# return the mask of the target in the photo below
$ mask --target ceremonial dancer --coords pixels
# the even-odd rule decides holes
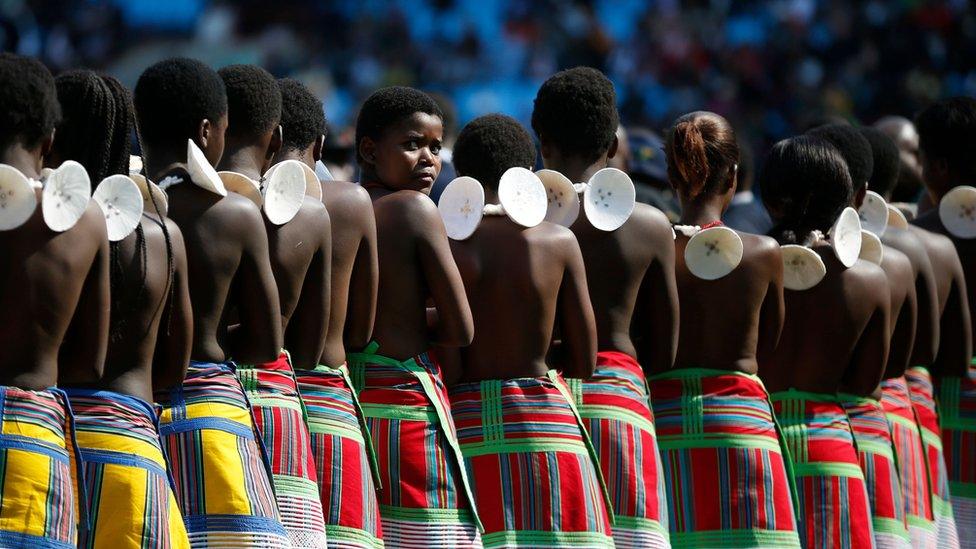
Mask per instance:
[[[720,219],[735,193],[738,152],[734,131],[725,119],[711,112],[694,112],[678,118],[665,141],[669,178],[682,203],[681,225],[676,227],[676,273],[681,309],[680,336],[674,369],[648,380],[667,486],[671,544],[678,547],[714,547],[799,546],[787,460],[766,391],[757,374],[777,345],[783,323],[783,262],[778,244],[771,238],[735,232],[721,226]],[[713,249],[738,253],[708,253]]]
[[[544,184],[530,170],[537,156],[532,139],[516,120],[502,115],[487,115],[469,122],[459,134],[452,156],[459,178],[448,185],[441,196],[439,207],[448,222],[448,233],[454,240],[451,245],[472,310],[476,334],[471,345],[460,350],[461,380],[450,388],[451,408],[484,530],[484,547],[613,547],[608,502],[597,459],[568,386],[558,371],[550,368],[545,359],[557,324],[564,346],[558,366],[566,376],[588,379],[593,373],[596,355],[596,329],[588,294],[582,255],[570,229],[542,221],[548,207]]]
[[[346,349],[362,349],[370,342],[375,311],[378,275],[375,220],[369,195],[362,187],[348,182],[326,181],[320,183],[316,179],[308,184],[319,185],[332,222],[331,291],[328,330],[321,355],[316,362],[296,371],[309,427],[320,498],[330,547],[377,548],[383,545],[376,490],[379,476],[369,432],[345,361]],[[321,157],[326,135],[326,121],[321,101],[297,79],[278,80],[282,98],[281,124],[284,142],[274,161],[297,160],[312,170]],[[307,299],[304,292],[292,317],[296,319],[285,331],[286,346],[294,339],[303,337],[304,315],[321,315],[315,299]]]
[[[459,378],[460,372],[444,371],[429,352],[431,346],[458,347],[470,344],[474,326],[462,283],[439,212],[426,194],[439,173],[442,120],[440,109],[428,95],[408,87],[388,87],[373,93],[363,104],[356,123],[356,155],[362,171],[362,183],[372,197],[377,229],[379,276],[377,310],[372,342],[361,352],[350,353],[347,358],[369,426],[381,475],[380,508],[384,541],[392,547],[481,547],[480,526],[457,441],[445,384]],[[428,298],[435,307],[427,310]]]
[[[74,424],[68,399],[55,386],[60,382],[101,377],[105,359],[109,326],[109,245],[104,215],[98,205],[89,199],[85,170],[66,175],[62,183],[85,192],[72,193],[71,211],[66,217],[51,211],[64,204],[59,195],[59,185],[42,190],[39,183],[45,155],[50,152],[61,115],[53,76],[38,60],[0,52],[0,129],[0,247],[3,251],[0,272],[5,289],[0,300],[0,342],[4,350],[0,379],[0,458],[4,464],[0,477],[0,545],[10,547],[45,547],[68,549],[76,547],[79,526],[87,528],[87,500],[75,497],[84,487],[84,481],[75,485],[71,473],[79,466],[73,455]]]
[[[649,404],[645,372],[669,370],[673,363],[678,334],[678,302],[674,271],[673,235],[667,217],[653,206],[634,204],[632,214],[611,231],[608,226],[597,227],[582,213],[566,222],[577,237],[586,266],[587,282],[596,320],[598,349],[596,370],[591,378],[582,381],[569,379],[601,464],[613,506],[615,543],[617,547],[668,547],[668,510],[653,418]],[[615,132],[619,124],[614,86],[605,75],[594,69],[581,67],[563,71],[549,78],[537,93],[531,123],[541,143],[542,160],[547,171],[539,175],[548,178],[564,176],[571,183],[582,183],[607,166],[619,146]],[[550,188],[549,201],[579,202],[571,188],[563,198],[559,189]]]
[[[901,236],[900,243],[911,246],[912,260],[898,249],[885,243],[884,236],[891,213],[883,199],[871,186],[875,170],[873,147],[862,131],[850,125],[831,124],[811,130],[809,134],[828,141],[844,157],[852,182],[852,206],[859,209],[862,222],[862,241],[860,258],[878,265],[885,271],[890,292],[890,344],[883,378],[896,377],[904,372],[912,356],[918,317],[917,294],[917,265],[931,265],[921,244],[909,234]],[[876,543],[880,547],[907,547],[910,539],[906,526],[902,490],[888,423],[880,399],[880,385],[868,395],[847,393],[842,389],[838,396],[848,416],[868,493]],[[905,479],[913,486],[926,486],[928,482],[919,482],[919,478],[928,479],[924,469],[917,467],[920,452],[908,453],[905,459],[913,459],[902,466],[905,472],[916,476]],[[927,294],[931,288],[924,286],[923,304],[931,305],[923,313],[924,329],[932,330],[937,321],[932,315],[934,311],[934,294]],[[913,511],[924,508],[913,502]],[[879,164],[878,169],[883,172],[885,168]]]
[[[168,192],[169,217],[182,229],[187,255],[189,290],[193,311],[193,342],[187,374],[180,387],[155,392],[156,401],[161,407],[160,432],[192,547],[226,546],[287,548],[291,544],[280,521],[271,482],[272,476],[244,389],[234,373],[234,360],[250,364],[274,361],[282,348],[281,321],[277,290],[269,261],[268,240],[259,208],[248,198],[227,192],[213,167],[223,154],[228,108],[224,85],[217,73],[199,61],[176,57],[153,64],[140,77],[133,95],[138,129],[143,149],[146,177]]]
[[[859,397],[871,395],[878,385],[886,363],[891,330],[891,296],[885,272],[875,264],[858,258],[861,245],[860,223],[856,211],[849,207],[853,193],[850,173],[841,153],[827,141],[814,136],[802,136],[778,142],[768,155],[760,182],[764,202],[775,224],[773,231],[784,245],[786,318],[780,343],[760,370],[767,385],[790,453],[798,503],[797,515],[801,541],[805,547],[874,547],[875,543],[867,490],[849,421],[836,393],[842,392]]]
[[[973,216],[976,192],[971,185],[976,181],[976,170],[973,166],[972,145],[976,140],[976,102],[971,98],[953,98],[935,103],[921,112],[915,119],[919,134],[923,173],[926,188],[937,207],[912,222],[919,227],[950,238],[958,253],[966,284],[954,285],[944,316],[962,318],[960,324],[970,329],[970,318],[975,309],[973,292],[966,293],[976,282],[976,234]],[[936,484],[946,483],[961,547],[976,548],[976,418],[976,372],[969,358],[970,347],[966,346],[965,361],[958,352],[941,350],[931,368],[934,387],[923,369],[912,368],[906,375],[913,389],[913,399],[927,436],[932,427],[941,428],[940,444],[928,444],[943,449],[945,469],[933,479]],[[938,400],[938,418],[934,420],[933,392]],[[940,487],[936,485],[936,497],[945,495]],[[956,310],[957,304],[962,304],[962,310]],[[945,503],[936,498],[936,504]]]
[[[264,210],[272,270],[278,291],[282,332],[287,331],[300,299],[305,302],[305,313],[297,321],[302,327],[291,331],[292,336],[275,361],[254,365],[238,362],[236,372],[247,394],[270,461],[273,485],[281,520],[293,548],[326,548],[326,534],[308,428],[306,424],[293,365],[314,366],[323,350],[328,319],[331,260],[331,228],[329,214],[317,196],[304,196],[307,182],[303,165],[297,162],[279,171],[277,178],[264,175],[282,144],[281,111],[281,94],[276,81],[265,69],[252,65],[232,65],[219,70],[228,99],[228,125],[218,173],[228,190],[246,193]],[[317,190],[318,180],[313,177],[312,182]]]
[[[81,493],[89,510],[89,527],[80,531],[78,547],[89,549],[111,546],[121,549],[173,549],[190,547],[185,525],[171,487],[156,425],[158,417],[152,403],[154,388],[164,390],[181,384],[190,356],[192,316],[187,285],[187,264],[182,235],[176,224],[164,217],[165,201],[160,191],[145,184],[146,201],[136,183],[129,178],[130,142],[135,120],[128,91],[117,80],[85,69],[59,74],[56,84],[63,115],[56,134],[61,136],[47,162],[53,168],[68,160],[79,162],[96,182],[95,201],[102,205],[111,243],[111,317],[108,349],[103,374],[76,378],[65,387],[75,414],[77,439],[87,484]]]

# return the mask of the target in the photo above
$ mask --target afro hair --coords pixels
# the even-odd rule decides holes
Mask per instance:
[[[873,168],[871,177],[869,181],[869,189],[881,195],[888,200],[898,180],[900,167],[900,160],[899,151],[894,141],[885,133],[875,127],[862,127],[858,129],[870,144],[873,156]]]
[[[43,138],[49,136],[60,121],[61,112],[53,76],[45,66],[36,59],[8,53],[0,53],[0,81],[4,82],[0,89],[0,146],[5,148],[18,141],[28,148],[33,148],[40,144]]]
[[[187,58],[171,58],[152,65],[141,74],[134,91],[134,103],[139,133],[144,144],[150,147],[174,147],[185,146],[186,140],[196,136],[201,121],[205,119],[215,123],[227,114],[228,106],[224,85],[219,75],[211,68],[198,60]]]
[[[422,91],[413,88],[400,86],[394,86],[379,89],[369,96],[363,104],[357,118],[355,144],[357,161],[362,164],[363,160],[359,152],[359,146],[364,138],[379,139],[384,130],[397,123],[418,113],[423,113],[439,117],[442,121],[444,116],[440,108],[432,98]]]
[[[976,154],[973,154],[976,141],[976,99],[965,97],[956,97],[934,103],[920,112],[917,116],[915,122],[920,141],[920,148],[928,159],[942,159],[947,162],[949,169],[965,179],[976,178]]]
[[[536,149],[533,139],[518,121],[511,117],[500,114],[490,114],[477,118],[466,124],[460,133],[454,147],[452,160],[458,176],[469,176],[475,178],[487,188],[493,191],[497,190],[499,179],[506,170],[513,167],[533,168],[536,158]]]
[[[274,77],[266,70],[255,65],[238,64],[225,67],[217,71],[223,81],[227,98],[228,110],[228,126],[226,135],[230,138],[250,141],[259,139],[275,128],[280,122],[282,106],[281,93]]]
[[[539,139],[556,147],[563,153],[578,156],[588,162],[595,161],[611,148],[619,122],[619,117],[616,107],[616,94],[612,82],[600,71],[587,67],[578,67],[556,73],[541,86],[536,96],[531,121],[532,127]]]
[[[281,95],[281,118],[280,123],[283,129],[283,142],[282,146],[284,150],[305,150],[317,140],[320,136],[327,135],[327,126],[322,103],[309,88],[299,81],[291,78],[287,78],[278,80],[278,85]]]
[[[852,182],[852,187],[854,195],[858,194],[871,178],[873,169],[873,157],[871,145],[858,129],[851,125],[835,124],[830,124],[812,129],[806,133],[826,140],[840,152],[848,166]]]

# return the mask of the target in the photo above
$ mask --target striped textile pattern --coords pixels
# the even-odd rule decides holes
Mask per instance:
[[[791,389],[770,394],[770,398],[792,461],[798,504],[798,518],[800,538],[805,547],[842,548],[866,548],[874,546],[874,536],[867,491],[849,421],[836,396]]]
[[[484,547],[614,547],[609,514],[598,462],[587,438],[585,428],[570,399],[570,394],[561,377],[553,370],[548,377],[481,381],[456,385],[450,390],[451,408],[469,477],[472,481],[476,504],[485,527],[483,538]]]
[[[67,402],[53,391],[33,391],[0,385],[0,547],[29,547],[35,549],[67,549],[75,547],[78,531],[78,517],[76,505],[85,503],[75,498],[76,491],[72,476],[73,460],[71,411]]]
[[[273,485],[281,522],[294,549],[323,549],[327,547],[327,535],[324,522],[322,505],[319,498],[316,470],[314,465],[309,432],[293,369],[288,352],[282,351],[276,361],[254,366],[237,364],[236,371],[250,403],[257,430],[261,434],[270,464]]]
[[[904,377],[882,379],[882,406],[891,426],[892,440],[899,467],[903,500],[905,507],[907,525],[913,548],[928,549],[936,547],[936,535],[926,452],[922,439],[922,435],[909,394],[907,382]]]
[[[427,352],[403,362],[376,354],[379,346],[373,343],[362,353],[354,353],[347,356],[351,379],[356,388],[376,454],[381,488],[378,495],[384,544],[390,547],[404,548],[481,547],[481,523],[475,509],[450,410],[450,404],[438,365]]]
[[[800,547],[787,462],[766,391],[758,377],[738,372],[698,368],[681,368],[650,377],[649,384],[658,442],[661,450],[666,487],[670,538],[673,547]]]
[[[961,546],[967,549],[976,549],[976,378],[976,372],[971,369],[967,377],[943,377],[938,380],[943,449],[946,462],[949,490]]]
[[[185,520],[192,548],[220,547],[285,549],[291,547],[280,521],[271,481],[272,477],[246,396],[231,363],[210,363],[191,361],[183,385],[154,395],[160,409],[159,427],[163,451],[173,478],[176,498]]]
[[[156,427],[156,414],[151,404],[135,397],[111,391],[69,388],[65,390],[75,415],[76,437],[85,473],[89,513],[89,528],[80,530],[78,548],[83,549],[110,547],[117,549],[178,549],[190,547],[187,532],[172,490]]]
[[[586,380],[566,379],[598,457],[611,502],[614,518],[613,537],[617,549],[636,548],[670,548],[667,521],[667,500],[664,477],[644,371],[634,358],[621,352],[609,351],[597,353],[597,366],[593,376]]]
[[[358,549],[371,549],[383,547],[382,535],[375,481],[378,477],[371,441],[364,417],[345,365],[335,369],[320,364],[315,370],[297,370],[296,374],[302,399],[305,404],[320,497],[325,519],[329,548]]]
[[[897,463],[891,435],[891,427],[880,402],[872,398],[840,394],[839,398],[850,422],[860,465],[867,487],[876,545],[880,549],[909,549],[911,545],[905,518],[905,507]]]
[[[960,547],[951,500],[946,462],[944,457],[938,411],[935,399],[935,391],[932,376],[926,367],[916,366],[906,370],[905,375],[908,385],[909,393],[922,434],[922,438],[927,457],[927,465],[932,487],[932,498],[937,542],[940,548],[952,549]]]

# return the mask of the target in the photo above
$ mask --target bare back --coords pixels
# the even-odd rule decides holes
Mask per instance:
[[[599,351],[619,351],[636,358],[650,370],[665,370],[671,367],[677,342],[678,304],[674,270],[674,249],[672,233],[667,217],[654,207],[636,203],[633,214],[620,228],[611,232],[599,231],[581,214],[571,228],[579,244],[587,269],[587,283],[596,321]]]
[[[967,291],[976,283],[976,240],[961,239],[953,236],[947,231],[939,218],[937,207],[914,220],[912,230],[924,242],[934,269],[938,277],[937,282],[940,304],[940,345],[936,358],[929,366],[935,376],[962,376],[967,374],[972,353],[972,341],[974,337],[971,316],[976,307],[976,292]]]
[[[770,392],[793,388],[798,390],[832,394],[840,390],[866,396],[872,394],[881,379],[887,357],[891,324],[890,305],[891,295],[885,273],[879,266],[859,259],[851,268],[844,268],[828,245],[818,245],[814,249],[824,261],[827,271],[825,278],[813,288],[803,291],[786,290],[786,320],[779,343],[763,371],[763,380]]]
[[[38,206],[31,218],[17,229],[0,232],[0,278],[3,282],[0,297],[0,346],[3,350],[0,384],[30,389],[45,389],[61,381],[100,376],[106,352],[109,316],[109,248],[104,218],[98,205],[93,200],[75,226],[62,233],[51,231],[44,222],[41,207],[41,190],[36,190]],[[59,350],[66,342],[72,354],[59,361]]]
[[[409,190],[391,192],[378,188],[370,190],[376,220],[379,266],[378,298],[373,337],[380,345],[379,353],[402,361],[427,351],[435,343],[450,347],[467,345],[470,341],[470,312],[456,264],[452,258],[445,228],[436,207],[425,194]],[[432,298],[437,310],[437,325],[428,330],[427,313],[427,298]]]
[[[782,260],[778,244],[772,238],[744,233],[738,233],[743,242],[744,251],[741,262],[731,273],[717,280],[707,281],[695,277],[685,264],[684,251],[689,238],[679,233],[675,241],[676,253],[676,276],[681,309],[680,322],[680,337],[674,368],[711,368],[756,373],[759,362],[776,347],[783,321]]]
[[[193,185],[185,171],[171,172],[184,178],[185,182],[169,187],[169,215],[181,229],[184,238],[189,268],[189,291],[193,309],[194,336],[191,356],[194,361],[222,362],[232,357],[244,363],[263,363],[274,359],[280,350],[282,339],[278,295],[270,265],[267,239],[261,213],[250,200],[234,193],[221,197]],[[231,310],[237,310],[239,324],[231,325]]]
[[[329,312],[331,257],[331,225],[329,213],[324,205],[317,200],[306,197],[297,213],[288,223],[279,226],[265,220],[268,236],[271,265],[279,296],[282,329],[286,336],[285,343],[295,367],[310,369],[316,366],[323,349],[328,326]],[[296,316],[294,329],[288,330],[294,312]]]
[[[471,239],[451,242],[452,251],[461,273],[474,320],[475,336],[471,345],[461,350],[465,381],[543,376],[549,368],[546,359],[555,324],[559,322],[564,351],[570,359],[565,363],[566,374],[572,377],[590,377],[596,362],[596,333],[582,256],[571,230],[547,222],[530,228],[520,227],[506,217],[485,217]]]
[[[885,378],[888,372],[903,371],[908,367],[912,356],[917,324],[918,312],[915,284],[917,273],[907,255],[892,247],[884,245],[883,259],[880,265],[887,278],[890,295],[890,325],[891,339],[885,371]]]
[[[945,277],[944,273],[936,273],[922,240],[914,231],[889,227],[881,237],[885,246],[896,249],[904,254],[911,264],[914,277],[917,315],[915,334],[912,341],[911,354],[907,361],[906,365],[929,364],[933,362],[939,347],[940,333],[939,318],[941,309],[938,288],[938,277]],[[900,361],[895,360],[894,356],[890,355],[884,376],[886,379],[901,376],[904,371]],[[896,327],[892,345],[904,337],[901,331]],[[892,348],[892,355],[896,352]]]
[[[322,183],[323,199],[331,218],[332,251],[330,308],[327,334],[320,362],[328,366],[336,367],[344,363],[347,351],[358,351],[368,344],[372,336],[376,307],[378,279],[378,263],[376,243],[376,225],[369,195],[360,185],[344,182],[326,181]]]
[[[189,303],[186,255],[182,235],[176,224],[170,220],[162,221],[152,214],[144,214],[140,224],[142,233],[135,231],[116,245],[117,260],[122,274],[113,284],[114,314],[104,374],[97,386],[152,401],[153,389],[164,390],[182,381],[189,358],[192,333],[192,313]],[[174,274],[170,281],[167,245],[162,225],[165,221],[173,256]],[[140,239],[144,245],[144,256],[140,249]],[[169,289],[172,282],[172,302]]]

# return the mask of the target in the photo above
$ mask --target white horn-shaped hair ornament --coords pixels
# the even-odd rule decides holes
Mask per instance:
[[[859,258],[868,261],[877,265],[881,265],[884,257],[884,248],[880,239],[876,234],[868,230],[862,229],[862,239],[861,248],[859,254]]]
[[[888,223],[889,214],[887,204],[882,196],[872,191],[867,191],[863,202],[858,211],[863,229],[869,231],[877,236],[883,235]]]
[[[37,207],[36,186],[17,169],[0,163],[0,231],[7,231],[17,228],[27,221],[33,214]]]
[[[141,195],[143,200],[143,213],[149,213],[156,214],[160,217],[166,217],[168,213],[168,198],[165,192],[156,184],[146,179],[146,177],[140,174],[130,174],[130,177],[139,189]]]
[[[889,227],[905,230],[910,226],[907,218],[903,212],[895,206],[889,204],[887,205],[888,213],[888,219],[887,223]]]
[[[625,223],[632,213],[636,202],[636,190],[630,177],[623,171],[613,168],[604,168],[593,174],[587,183],[574,186],[578,191],[582,189],[583,197],[583,208],[588,220],[597,229],[608,232],[616,230]]]
[[[258,182],[240,173],[229,171],[219,171],[217,173],[225,188],[230,192],[242,195],[252,201],[258,208],[262,208],[264,204],[264,199]]]
[[[305,190],[305,195],[312,197],[320,202],[323,200],[323,193],[320,179],[318,177],[313,169],[303,162],[301,163],[305,176],[306,185]]]
[[[948,231],[954,236],[961,239],[969,239],[976,238],[976,188],[969,186],[960,186],[953,189],[944,196],[940,202],[938,211],[940,219]]]
[[[807,290],[817,285],[826,276],[826,267],[821,257],[812,249],[804,245],[782,245],[781,252],[784,268],[784,287],[789,290],[800,291]]]
[[[41,205],[45,222],[50,229],[57,232],[63,232],[73,227],[84,213],[91,198],[91,185],[89,175],[82,165],[74,161],[68,160],[52,172],[44,181]]]
[[[135,155],[130,155],[129,164],[129,171],[128,169],[130,175],[140,174],[143,170],[144,165],[141,156]]]
[[[292,220],[300,209],[305,198],[308,185],[303,162],[295,160],[286,160],[274,165],[265,173],[259,184],[259,193],[263,198],[263,207],[265,214],[269,221],[276,225],[282,225]]]
[[[122,240],[131,234],[139,224],[143,213],[144,205],[143,196],[138,186],[128,175],[112,175],[101,181],[96,188],[92,197],[100,207],[105,217],[108,238],[110,242],[116,242]]]
[[[210,192],[223,196],[227,196],[227,190],[214,168],[201,150],[197,146],[192,139],[188,139],[187,154],[187,171],[192,181],[192,183]],[[165,191],[168,187],[166,180],[160,182],[160,187]]]
[[[740,264],[743,254],[743,244],[741,239],[735,231],[727,227],[719,226],[702,229],[697,226],[679,226],[672,227],[673,235],[675,230],[690,238],[686,245],[684,253],[685,263],[691,273],[698,278],[705,280],[717,280],[729,274]]]
[[[448,236],[453,240],[465,240],[473,234],[485,215],[506,215],[514,222],[525,227],[533,227],[545,220],[548,205],[546,195],[546,190],[538,176],[525,168],[513,167],[506,171],[499,180],[498,192],[499,204],[485,204],[484,190],[479,182],[473,178],[464,176],[456,178],[443,191],[438,204],[438,209],[444,221]]]
[[[576,189],[571,181],[560,172],[553,170],[544,169],[536,172],[546,191],[548,205],[545,220],[566,227],[570,226],[577,220],[580,210],[580,200]]]
[[[829,232],[830,241],[837,259],[846,267],[852,267],[860,256],[862,238],[860,218],[856,210],[851,207],[847,207],[842,212]]]

